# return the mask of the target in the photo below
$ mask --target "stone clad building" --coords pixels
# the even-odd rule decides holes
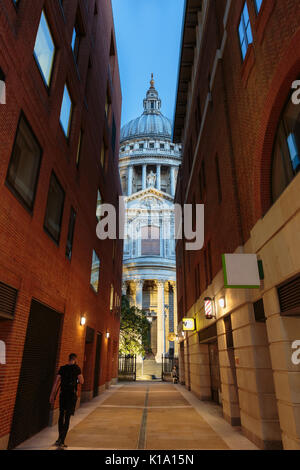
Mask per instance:
[[[194,252],[185,250],[184,241],[179,240],[176,247],[178,302],[179,320],[189,316],[196,320],[196,330],[187,334],[180,344],[180,380],[202,400],[211,399],[221,405],[224,417],[233,425],[241,425],[245,434],[262,449],[300,449],[300,365],[296,353],[297,342],[300,338],[300,255],[299,244],[300,222],[300,104],[292,84],[300,78],[300,13],[298,0],[187,0],[182,45],[173,141],[181,142],[184,148],[182,165],[178,178],[175,201],[182,204],[205,204],[205,237],[203,249]],[[227,288],[222,266],[222,254],[253,254],[262,264],[260,287],[255,289],[243,288]],[[205,298],[210,298],[215,313],[209,320],[205,314]]]
[[[123,294],[128,295],[132,303],[148,312],[148,318],[151,323],[151,347],[157,363],[161,362],[162,354],[174,354],[175,342],[167,340],[169,332],[176,332],[177,317],[175,247],[174,240],[174,207],[173,202],[178,170],[181,160],[181,145],[171,143],[172,127],[171,121],[161,113],[161,101],[155,88],[152,76],[149,89],[143,102],[144,111],[141,116],[131,121],[121,129],[119,166],[123,192],[125,196],[127,237],[124,244],[123,273]]]

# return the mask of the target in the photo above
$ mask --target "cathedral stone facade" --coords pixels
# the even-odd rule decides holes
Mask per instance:
[[[178,168],[181,162],[181,145],[172,143],[172,122],[161,113],[161,101],[155,88],[152,76],[149,89],[143,102],[144,110],[142,115],[126,124],[121,131],[120,155],[119,166],[126,211],[126,237],[124,246],[123,293],[129,297],[131,304],[144,309],[148,315],[148,319],[151,324],[151,349],[156,362],[160,364],[162,355],[172,355],[177,353],[177,343],[170,333],[177,333],[176,267],[174,232],[174,198]]]

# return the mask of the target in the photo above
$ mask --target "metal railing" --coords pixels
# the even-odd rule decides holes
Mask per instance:
[[[136,381],[136,356],[134,355],[128,355],[126,356],[119,356],[118,365],[118,378],[119,380],[132,381]]]
[[[179,361],[178,357],[166,357],[162,354],[162,381],[173,381],[174,378],[177,377],[177,382],[179,379]],[[174,368],[174,367],[176,367],[176,373]]]

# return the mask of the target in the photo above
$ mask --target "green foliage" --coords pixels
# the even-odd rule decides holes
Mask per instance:
[[[123,355],[141,355],[143,356],[150,351],[149,336],[150,338],[150,325],[147,319],[145,311],[141,310],[134,306],[130,306],[129,300],[126,296],[122,296],[121,316],[120,323],[120,339],[119,352]]]

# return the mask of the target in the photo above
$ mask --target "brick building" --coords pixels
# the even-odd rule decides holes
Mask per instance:
[[[85,380],[81,393],[81,400],[89,400],[111,384],[117,376],[119,324],[122,266],[122,241],[101,241],[96,237],[97,210],[102,201],[117,205],[121,189],[118,167],[121,92],[111,4],[105,0],[2,0],[0,7],[0,78],[6,89],[6,104],[0,104],[0,330],[1,349],[0,380],[0,448],[14,447],[49,424],[57,421],[58,409],[50,410],[49,395],[57,368],[67,362],[69,352],[76,352]]]
[[[196,318],[196,331],[183,335],[180,345],[181,381],[201,399],[212,399],[222,406],[224,417],[233,425],[241,425],[246,435],[262,448],[300,449],[300,365],[295,353],[296,340],[300,340],[300,259],[299,255],[300,211],[299,190],[300,113],[299,96],[291,86],[300,76],[300,13],[298,0],[187,0],[183,34],[173,140],[183,143],[183,163],[179,173],[176,201],[181,204],[205,204],[205,242],[201,251],[186,251],[184,241],[177,241],[178,318],[191,317]],[[262,262],[264,274],[260,289],[225,289],[222,265],[222,253],[254,253]],[[206,319],[203,300],[207,297],[213,300],[216,318]]]

